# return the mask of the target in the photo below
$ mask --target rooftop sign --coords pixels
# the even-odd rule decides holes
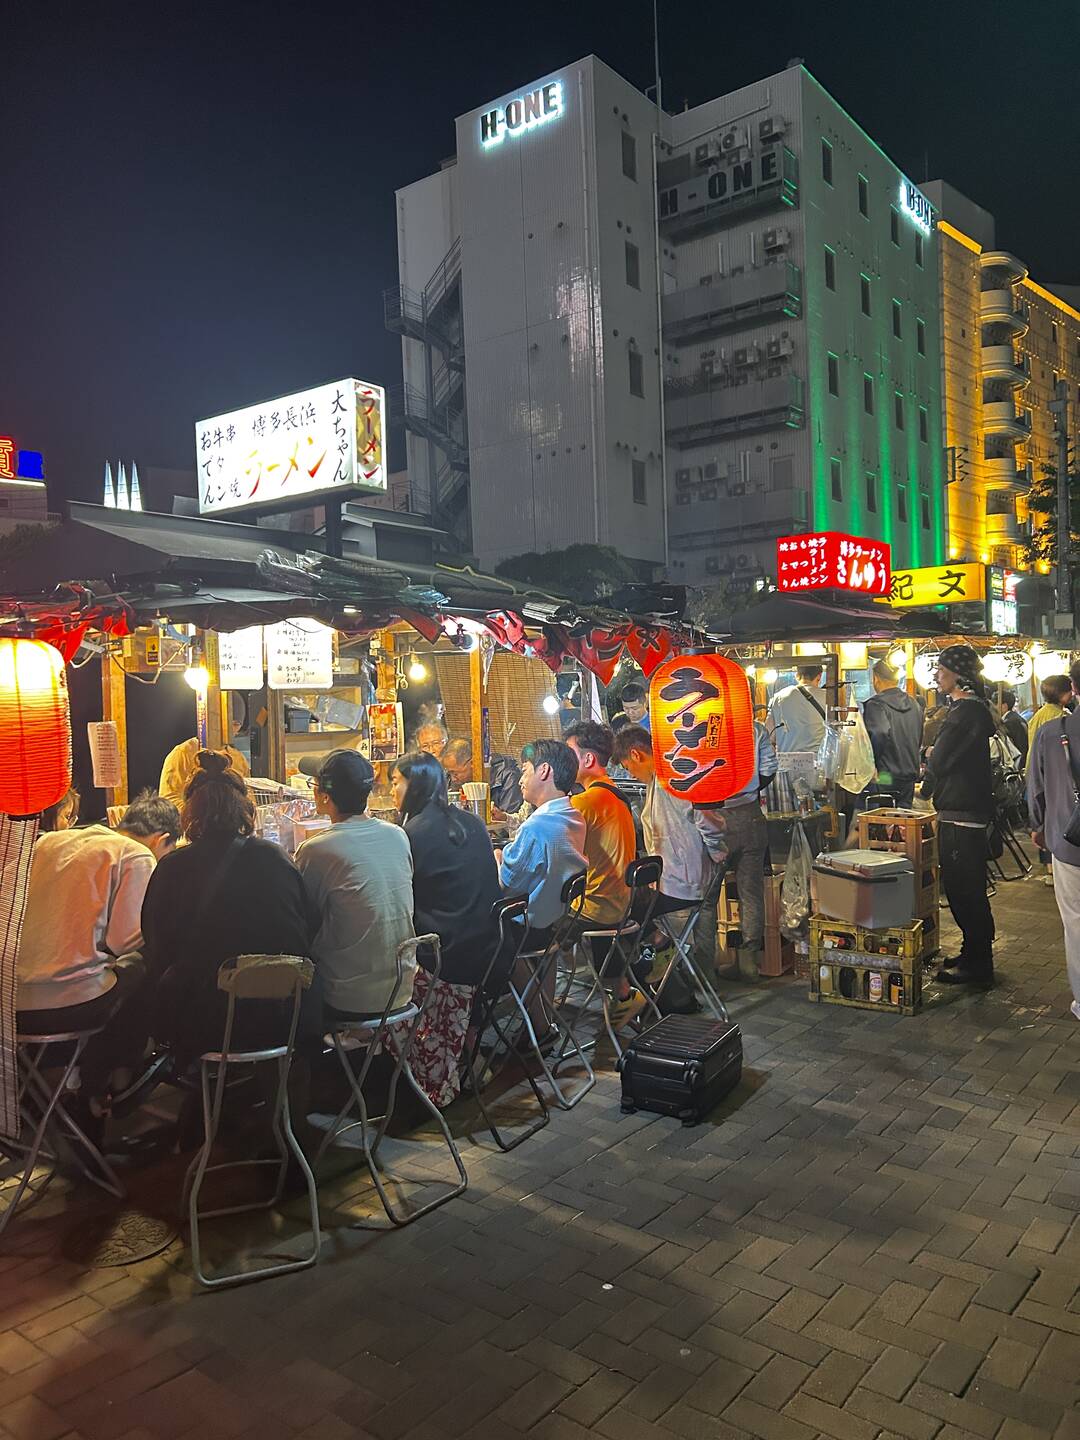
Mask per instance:
[[[806,590],[836,589],[876,596],[888,596],[890,589],[890,545],[881,541],[851,536],[836,531],[780,537],[777,542],[777,586],[780,591],[796,592]]]
[[[899,208],[902,213],[925,234],[930,234],[934,226],[934,215],[933,208],[928,199],[909,181],[902,177],[899,189]]]
[[[563,89],[561,81],[552,81],[512,99],[503,106],[480,113],[480,143],[485,149],[500,144],[507,137],[517,137],[536,127],[559,117],[564,110]]]

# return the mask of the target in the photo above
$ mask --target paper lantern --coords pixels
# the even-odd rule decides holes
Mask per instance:
[[[671,794],[696,804],[720,802],[741,791],[752,780],[756,762],[756,742],[751,695],[745,672],[737,663],[715,654],[676,656],[662,663],[652,675],[650,686],[650,715],[656,776]]]
[[[63,657],[52,645],[28,639],[0,637],[0,754],[0,813],[15,816],[36,815],[62,799],[71,785],[71,739],[69,703]]]

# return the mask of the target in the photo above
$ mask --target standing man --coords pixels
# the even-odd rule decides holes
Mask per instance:
[[[1019,754],[1018,768],[1022,771],[1025,769],[1029,747],[1029,742],[1027,725],[1016,710],[1017,698],[1016,692],[1011,689],[1002,689],[1000,697],[999,711],[1003,727]]]
[[[1055,895],[1063,927],[1067,974],[1073,997],[1070,1008],[1074,1017],[1080,1021],[1080,846],[1070,843],[1065,836],[1080,796],[1080,710],[1075,709],[1054,723],[1045,725],[1040,729],[1031,752],[1028,774],[1028,800],[1034,844],[1051,854]],[[1071,666],[1071,689],[1080,696],[1080,661]]]
[[[938,814],[941,880],[952,915],[964,938],[960,953],[955,959],[945,962],[936,977],[941,983],[989,988],[993,983],[994,921],[987,894],[987,830],[993,814],[993,789],[989,741],[995,730],[994,717],[984,696],[980,661],[972,646],[958,643],[941,651],[936,674],[937,691],[950,699],[948,712],[928,757],[922,797],[933,800]]]
[[[897,808],[911,808],[915,784],[918,777],[923,720],[922,706],[898,686],[898,672],[884,660],[880,660],[871,668],[874,693],[864,704],[863,717],[872,745],[877,771],[876,786],[892,794]]]
[[[826,722],[825,708],[818,694],[825,668],[819,663],[798,666],[796,670],[797,683],[780,690],[773,697],[768,708],[767,727],[778,754],[799,751],[817,751],[824,737]]]
[[[1035,711],[1028,723],[1028,754],[1030,758],[1038,731],[1047,723],[1060,720],[1064,712],[1065,701],[1071,696],[1072,690],[1070,677],[1066,675],[1052,675],[1045,678],[1041,683],[1042,706]]]

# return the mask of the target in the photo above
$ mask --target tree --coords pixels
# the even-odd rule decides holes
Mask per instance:
[[[1052,465],[1045,465],[1026,496],[1028,509],[1032,517],[1031,535],[1025,547],[1025,560],[1030,564],[1044,563],[1052,566],[1056,565],[1058,528],[1057,468]],[[1080,476],[1072,475],[1069,484],[1070,506],[1070,542],[1069,547],[1070,569],[1074,574],[1080,567]]]
[[[575,544],[560,550],[545,552],[526,552],[499,562],[495,568],[495,575],[562,594],[582,604],[594,603],[626,585],[640,582],[641,578],[638,567],[612,547],[589,544]]]
[[[49,533],[50,526],[43,524],[20,523],[8,532],[0,534],[0,562],[12,559],[33,548]]]

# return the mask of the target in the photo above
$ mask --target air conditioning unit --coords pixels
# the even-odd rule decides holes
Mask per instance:
[[[675,470],[675,483],[676,487],[685,487],[692,483],[691,469],[687,468],[679,468]]]
[[[744,570],[751,568],[754,564],[754,557],[751,553],[745,552],[739,552],[735,558],[735,569]]]
[[[793,343],[789,337],[770,339],[766,344],[765,351],[767,358],[773,359],[792,355],[794,348]]]
[[[748,132],[745,126],[736,126],[722,133],[719,140],[721,154],[730,154],[748,145]]]
[[[727,493],[729,497],[738,496],[745,496],[747,489],[746,484],[742,481],[730,481],[726,487]]]
[[[694,164],[700,167],[708,164],[710,156],[710,147],[707,141],[695,146],[694,153]]]
[[[703,502],[717,499],[717,490],[715,486],[707,486],[702,488],[699,494],[699,500]]]
[[[766,117],[758,123],[758,135],[760,140],[773,140],[782,137],[786,129],[785,121],[780,117]]]
[[[717,462],[713,461],[705,464],[703,472],[706,481],[718,479],[719,473],[719,466]]]
[[[699,277],[698,285],[701,286],[711,285],[713,278],[711,273]]]
[[[705,562],[705,569],[706,573],[713,574],[719,573],[720,568],[719,557],[715,556],[707,556]]]
[[[692,497],[689,493],[681,493],[676,495],[675,500],[676,505],[690,505]]]
[[[790,243],[790,233],[786,228],[777,227],[766,230],[763,235],[763,244],[766,251],[775,251],[785,249]]]
[[[760,348],[755,344],[735,350],[733,357],[733,365],[737,368],[746,368],[757,364],[761,358]]]

